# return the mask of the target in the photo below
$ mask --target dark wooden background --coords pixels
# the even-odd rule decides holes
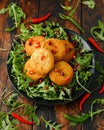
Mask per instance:
[[[27,19],[23,22],[28,23],[30,19],[34,16],[36,17],[40,17],[48,13],[48,12],[52,12],[52,16],[48,19],[51,21],[57,22],[61,23],[59,24],[73,30],[77,32],[81,35],[86,39],[90,36],[90,31],[91,27],[96,26],[98,21],[99,20],[103,21],[104,24],[104,0],[95,0],[96,4],[96,8],[92,10],[88,8],[88,7],[81,4],[79,6],[74,16],[74,17],[82,26],[85,31],[83,34],[71,23],[69,21],[65,21],[59,18],[59,17],[58,13],[61,12],[66,13],[61,9],[60,4],[75,6],[77,1],[78,0],[71,0],[71,3],[67,0],[16,0],[0,0],[0,9],[7,6],[10,2],[17,2],[27,14]],[[63,124],[62,130],[104,130],[104,118],[104,114],[95,116],[94,121],[89,120],[85,123],[83,125],[79,125],[75,127],[70,127],[69,122],[63,116],[64,113],[68,113],[72,115],[75,115],[80,113],[78,106],[80,99],[79,99],[74,102],[63,105],[50,106],[40,105],[39,106],[38,115],[44,115],[47,120],[50,120],[58,122]],[[6,62],[8,53],[11,46],[13,37],[14,37],[14,33],[9,33],[4,30],[9,26],[10,22],[7,14],[3,15],[0,15],[0,48],[3,48],[7,50],[0,50],[0,84],[2,84],[8,88],[8,90],[13,90],[13,88],[7,75],[6,66]],[[84,112],[89,111],[90,109],[90,104],[93,99],[98,98],[96,97],[103,98],[104,94],[100,95],[98,94],[98,90],[92,94],[91,98],[88,99],[84,105]],[[46,129],[43,123],[39,126],[31,126],[25,125],[21,123],[20,126],[20,130],[49,130],[47,129]],[[104,54],[102,54],[97,51],[91,46],[94,50],[95,57],[96,61],[99,61],[104,67]],[[96,86],[97,88],[95,80],[98,74],[96,73],[95,72],[93,84],[91,82],[91,87],[92,91]],[[0,101],[0,107],[1,111],[8,111],[6,107]],[[104,49],[104,42],[103,42],[98,41],[99,45]],[[0,87],[0,94],[1,95],[3,91],[3,87]],[[20,100],[24,100],[24,97],[20,96],[19,95]],[[33,104],[31,105],[36,105],[36,104],[29,101],[25,101],[27,102]],[[0,96],[0,100],[1,100],[1,96]]]

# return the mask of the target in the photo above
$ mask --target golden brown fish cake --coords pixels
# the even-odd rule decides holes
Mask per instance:
[[[45,39],[43,36],[34,36],[30,38],[26,41],[25,46],[26,53],[29,55],[32,55],[33,52],[38,49],[41,48],[43,43]]]
[[[74,74],[73,68],[66,62],[64,61],[57,61],[59,62],[55,63],[55,65],[51,72],[50,71],[49,76],[51,80],[51,81],[58,85],[66,85],[72,81]]]
[[[45,40],[44,44],[44,48],[45,48],[49,49],[52,53],[54,57],[55,61],[59,61],[59,60],[63,59],[63,58],[65,55],[65,51],[66,47],[65,49],[65,44],[63,44],[62,40],[57,39],[53,38],[52,38]]]
[[[66,53],[63,59],[63,60],[68,61],[73,58],[73,57],[75,54],[75,49],[72,43],[68,41],[64,40],[62,40],[65,45],[66,49],[65,53],[66,51]]]
[[[54,59],[53,55],[49,50],[44,48],[41,48],[37,50],[32,54],[31,59],[31,61],[33,68],[36,68],[37,73],[42,74],[47,74],[54,66]]]
[[[29,60],[31,59],[27,60],[24,66],[24,70],[23,68],[24,72],[27,72],[25,73],[26,75],[27,76],[34,80],[35,81],[39,80],[41,78],[45,78],[46,75],[43,75],[36,73],[35,68],[34,70],[31,66],[31,60]]]

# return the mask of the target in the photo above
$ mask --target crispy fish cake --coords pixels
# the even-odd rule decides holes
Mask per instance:
[[[31,59],[31,61],[33,68],[36,68],[37,73],[42,74],[47,74],[54,66],[54,59],[53,55],[49,50],[44,48],[41,48],[37,50],[32,54]]]
[[[39,80],[41,78],[45,78],[46,75],[43,75],[36,73],[35,68],[34,70],[31,66],[31,60],[29,60],[31,59],[27,60],[24,66],[24,72],[27,72],[25,73],[26,75],[27,76],[34,80],[35,81]]]
[[[43,43],[45,39],[43,36],[35,36],[30,38],[26,41],[25,46],[26,53],[29,55],[32,55],[33,52],[38,49],[41,48]]]
[[[66,53],[63,59],[63,60],[68,61],[73,58],[73,57],[75,54],[75,49],[72,43],[68,41],[64,40],[62,40],[65,45],[66,49],[65,53],[66,51]]]
[[[55,65],[51,72],[50,71],[49,76],[52,82],[53,81],[55,84],[60,85],[66,85],[72,81],[74,74],[73,68],[66,62],[64,61],[58,61]]]
[[[52,53],[55,59],[55,61],[59,61],[59,60],[63,59],[63,58],[65,55],[65,44],[63,44],[62,40],[57,39],[53,38],[49,38],[51,39],[47,39],[44,43],[44,48],[45,48],[49,49]]]

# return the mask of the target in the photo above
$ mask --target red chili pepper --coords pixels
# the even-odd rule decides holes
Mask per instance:
[[[88,40],[98,51],[104,53],[104,51],[97,43],[93,38],[89,37]]]
[[[100,94],[104,93],[104,82],[99,92],[99,94]]]
[[[79,108],[81,112],[82,110],[82,108],[85,101],[89,98],[91,94],[90,93],[86,93],[82,98],[79,104]]]
[[[24,119],[17,114],[13,112],[13,113],[10,114],[16,119],[25,124],[27,124],[32,125],[36,123],[32,122],[31,122]]]
[[[39,23],[43,21],[44,21],[50,17],[52,13],[51,12],[42,17],[38,18],[33,18],[32,21],[34,23]]]

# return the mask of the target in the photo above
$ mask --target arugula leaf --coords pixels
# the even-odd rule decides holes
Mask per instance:
[[[16,124],[20,123],[16,120],[14,119],[11,120],[9,116],[10,115],[6,115],[6,117],[1,120],[0,121],[0,129],[3,130],[19,130],[16,128]],[[15,125],[14,126],[14,124],[15,124]]]
[[[104,99],[97,98],[93,100],[91,104],[91,119],[93,119],[93,110],[94,104],[100,104],[98,103],[104,104]]]
[[[21,7],[18,6],[17,3],[12,3],[14,2],[10,3],[7,7],[0,10],[0,14],[6,13],[8,10],[9,16],[14,22],[14,23],[13,27],[5,29],[7,30],[5,31],[11,31],[18,27],[19,27],[20,24],[23,18],[24,20],[26,17],[26,15],[21,8]]]
[[[68,40],[67,34],[66,33],[63,27],[59,26],[59,24],[54,22],[50,22],[46,21],[44,26],[43,27],[43,23],[37,24],[33,24],[30,26],[30,30],[27,29],[24,24],[21,24],[20,29],[20,34],[16,36],[20,39],[20,40],[25,41],[32,36],[38,36],[42,35],[46,38],[51,38],[55,37],[55,38]]]
[[[38,106],[32,106],[28,104],[26,104],[25,107],[25,109],[23,113],[25,115],[29,115],[29,117],[32,121],[33,120],[34,123],[35,121],[36,125],[40,125],[40,120],[37,115],[36,113],[37,107]]]
[[[89,8],[94,9],[95,5],[96,5],[94,1],[95,0],[85,0],[81,3],[88,6]]]
[[[50,130],[54,130],[52,129],[57,130],[61,130],[62,125],[60,124],[56,124],[56,122],[51,123],[53,122],[50,120],[49,121],[45,120],[45,119],[42,115],[41,118],[44,122],[45,123],[45,127],[48,128],[48,126]]]

